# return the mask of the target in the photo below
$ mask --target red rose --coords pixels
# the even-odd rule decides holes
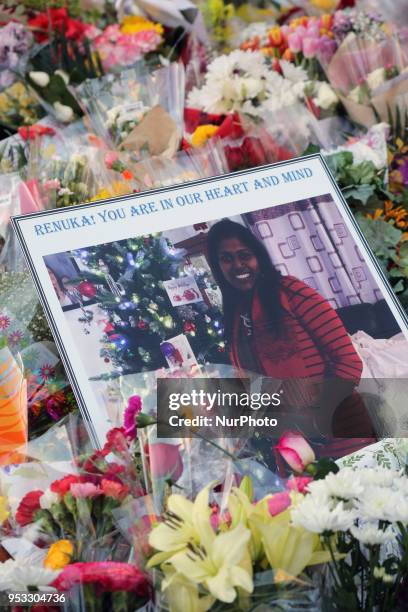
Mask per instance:
[[[16,514],[16,519],[17,523],[21,526],[26,526],[34,521],[34,515],[36,511],[40,510],[40,505],[39,501],[44,492],[41,490],[34,490],[25,495],[21,501],[18,507]]]
[[[61,496],[65,495],[70,489],[71,484],[79,482],[79,477],[71,474],[53,482],[50,487],[51,491],[55,492]]]
[[[51,585],[59,591],[68,591],[76,584],[95,584],[103,591],[107,591],[111,592],[120,591],[134,592],[142,596],[147,596],[150,590],[150,586],[147,578],[137,567],[127,563],[113,562],[81,562],[72,564],[66,566]]]

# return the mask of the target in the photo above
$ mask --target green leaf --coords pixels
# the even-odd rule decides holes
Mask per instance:
[[[369,199],[374,195],[375,191],[375,185],[365,184],[363,185],[355,185],[344,188],[342,191],[343,194],[346,199],[352,199],[360,202],[364,205],[366,205]]]

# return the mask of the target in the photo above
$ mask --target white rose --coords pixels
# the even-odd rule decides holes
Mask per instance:
[[[366,82],[371,91],[375,90],[378,87],[384,83],[386,79],[385,76],[385,69],[381,67],[375,70],[369,74],[368,75],[366,79]]]
[[[40,87],[46,87],[49,83],[50,79],[49,75],[45,72],[41,71],[30,71],[29,74],[30,78],[34,83]]]
[[[316,98],[314,100],[315,104],[319,107],[326,110],[335,105],[338,101],[338,97],[334,91],[328,83],[323,82],[319,87]]]
[[[74,116],[74,113],[71,107],[62,104],[58,101],[53,104],[56,116],[56,118],[60,121],[64,123],[68,123],[73,120]]]
[[[54,74],[60,76],[67,86],[69,83],[69,75],[64,71],[60,69],[59,69],[55,71]]]
[[[57,503],[59,500],[59,495],[49,489],[47,489],[40,498],[39,502],[40,504],[41,509],[45,510],[49,510],[53,504]]]

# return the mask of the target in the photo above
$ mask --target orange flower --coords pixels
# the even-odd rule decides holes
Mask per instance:
[[[282,59],[289,61],[294,61],[294,55],[292,51],[290,49],[286,49],[283,54],[282,57]]]
[[[122,173],[122,177],[126,180],[131,180],[133,179],[133,175],[131,171],[127,169],[125,169]]]
[[[280,47],[284,41],[284,38],[280,27],[279,26],[275,26],[270,29],[268,33],[268,37],[269,41],[273,48],[274,47]]]

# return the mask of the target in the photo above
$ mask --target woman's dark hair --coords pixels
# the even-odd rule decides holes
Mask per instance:
[[[219,263],[219,249],[222,239],[237,238],[249,249],[254,253],[258,262],[260,273],[257,285],[260,300],[273,330],[278,334],[282,310],[279,295],[279,288],[281,280],[281,273],[274,268],[267,250],[263,244],[247,227],[227,219],[223,219],[212,226],[207,237],[208,260],[214,277],[222,292],[225,336],[228,343],[232,338],[232,330],[235,310],[240,301],[241,292],[233,287],[224,276]]]

